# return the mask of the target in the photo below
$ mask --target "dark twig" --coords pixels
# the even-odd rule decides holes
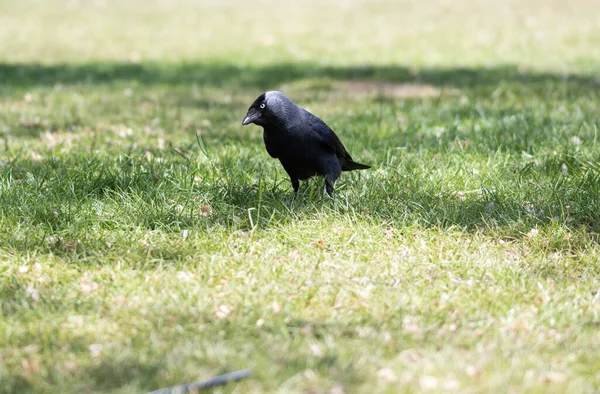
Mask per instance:
[[[251,369],[243,369],[219,375],[204,381],[190,383],[157,390],[147,393],[150,394],[164,394],[187,393],[193,392],[226,384],[230,382],[237,381],[249,377],[251,373]]]
[[[190,158],[183,152],[178,148],[173,148],[173,151],[185,159],[189,162],[190,160]]]

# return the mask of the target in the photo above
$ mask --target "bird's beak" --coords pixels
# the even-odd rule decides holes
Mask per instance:
[[[252,108],[248,110],[248,111],[245,118],[243,120],[242,125],[247,125],[251,123],[253,123],[261,117],[261,112],[254,108]]]

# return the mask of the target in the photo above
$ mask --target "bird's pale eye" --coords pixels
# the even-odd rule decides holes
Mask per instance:
[[[266,105],[265,103],[261,103],[260,106],[261,109],[263,109],[267,106]]]

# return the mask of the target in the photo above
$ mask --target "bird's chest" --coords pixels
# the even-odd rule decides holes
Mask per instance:
[[[273,153],[280,161],[288,173],[293,174],[302,179],[303,178],[312,176],[319,172],[318,147],[302,136],[297,134],[276,131],[272,132],[265,131],[265,144],[268,151]]]
[[[306,140],[303,136],[296,133],[292,133],[278,130],[265,130],[264,136],[266,148],[277,154],[279,158],[285,157],[294,158],[301,158],[305,157],[310,149]]]

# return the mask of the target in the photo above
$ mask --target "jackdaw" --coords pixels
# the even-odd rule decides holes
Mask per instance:
[[[334,184],[339,177],[342,171],[350,171],[370,168],[370,166],[355,162],[333,130],[320,119],[297,105],[281,92],[275,91],[269,91],[259,96],[250,107],[241,125],[253,123],[263,127],[263,137],[267,152],[271,157],[279,159],[290,178],[296,195],[299,191],[299,180],[305,180],[313,176],[319,175],[324,177],[326,191],[330,197],[333,197]]]

